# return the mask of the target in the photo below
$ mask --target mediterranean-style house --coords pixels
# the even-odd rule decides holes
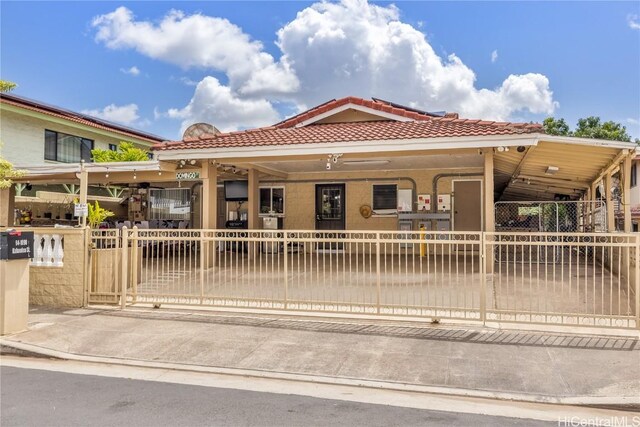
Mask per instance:
[[[634,143],[547,135],[540,125],[462,118],[454,113],[422,111],[383,100],[349,97],[330,101],[268,127],[223,133],[210,124],[196,124],[187,130],[182,140],[154,144],[152,161],[133,164],[48,165],[28,168],[28,175],[18,182],[80,183],[80,201],[86,200],[86,185],[123,185],[131,189],[128,213],[114,219],[107,229],[91,231],[91,275],[85,279],[83,303],[99,302],[203,305],[242,309],[269,309],[456,319],[486,322],[507,322],[615,328],[639,328],[638,255],[640,241],[632,231],[631,203],[632,165],[637,150]],[[35,257],[39,268],[58,261],[47,246],[50,234],[45,234],[44,255]],[[614,193],[613,180],[620,182],[620,201]],[[615,204],[621,211],[620,227],[616,227]]]

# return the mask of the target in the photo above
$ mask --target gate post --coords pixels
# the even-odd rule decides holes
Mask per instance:
[[[377,293],[376,297],[377,297],[376,301],[377,313],[380,314],[381,308],[380,309],[381,299],[381,278],[380,247],[380,234],[378,231],[376,234],[376,279]]]
[[[205,244],[204,235],[205,232],[202,228],[200,231],[200,305],[204,304],[203,303],[204,298],[205,266],[208,259],[205,248]],[[207,250],[209,249],[207,244]]]
[[[288,235],[287,231],[284,231],[283,234],[284,246],[283,250],[284,256],[284,275],[285,273],[284,282],[285,293],[284,298],[284,308],[287,309],[288,307],[288,280],[289,276],[288,255]]]
[[[637,329],[640,329],[640,271],[640,235],[636,234],[635,237],[636,241],[634,258],[635,260],[634,267],[635,269],[634,280],[635,310],[636,318],[636,325]]]
[[[121,260],[121,309],[124,309],[126,305],[126,295],[128,283],[128,238],[127,227],[123,225],[122,230],[122,237]]]
[[[480,237],[481,280],[480,287],[480,318],[484,327],[486,324],[486,286],[489,262],[492,262],[491,267],[491,274],[493,271],[493,256],[489,260],[487,256],[489,252],[493,255],[493,248],[489,251],[487,248],[488,243],[487,240],[487,235],[485,232],[481,232],[479,237]]]
[[[83,299],[83,306],[87,307],[89,303],[89,298],[91,285],[93,277],[92,271],[92,259],[90,256],[92,239],[91,238],[91,230],[88,226],[84,228],[83,238],[84,236],[83,243],[84,250],[83,255],[83,284],[84,288]]]

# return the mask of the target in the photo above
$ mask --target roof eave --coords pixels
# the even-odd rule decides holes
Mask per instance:
[[[206,148],[161,150],[154,150],[154,157],[160,160],[197,159],[213,158],[217,159],[228,158],[259,157],[275,157],[337,153],[359,153],[437,150],[450,150],[476,148],[480,149],[503,146],[521,146],[537,145],[539,134],[519,134],[517,135],[501,135],[487,136],[395,139],[304,144],[271,145],[218,148]]]

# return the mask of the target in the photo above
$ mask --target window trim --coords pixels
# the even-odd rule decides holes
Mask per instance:
[[[44,131],[44,160],[48,162],[60,163],[67,164],[79,163],[83,160],[82,155],[82,145],[84,141],[90,142],[89,154],[89,158],[88,162],[92,162],[91,156],[91,152],[95,147],[95,140],[76,135],[70,134],[63,132],[45,128]],[[80,141],[80,159],[77,161],[66,162],[64,161],[58,160],[58,152],[59,136],[60,134],[75,138],[78,138]],[[49,132],[55,134],[55,149],[53,150],[55,153],[55,159],[47,158],[47,133]]]
[[[371,188],[371,203],[372,213],[375,215],[390,215],[397,214],[398,185],[397,183],[380,182],[378,183],[372,183]],[[375,209],[375,199],[374,194],[376,186],[394,186],[396,191],[396,201],[394,209]]]
[[[633,162],[631,166],[630,175],[630,187],[633,188],[637,186],[637,162]]]
[[[275,185],[273,186],[259,186],[259,194],[261,190],[266,189],[270,190],[270,195],[269,199],[270,205],[270,210],[274,209],[273,208],[273,189],[281,189],[283,193],[283,212],[281,213],[272,214],[259,212],[259,217],[285,217],[286,211],[286,187],[283,185]],[[259,209],[262,204],[259,198]]]

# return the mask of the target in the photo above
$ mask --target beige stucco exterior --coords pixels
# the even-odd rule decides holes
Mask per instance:
[[[45,129],[90,139],[94,141],[94,148],[108,149],[110,144],[118,145],[122,141],[130,141],[141,147],[149,147],[152,143],[142,140],[136,139],[126,135],[120,135],[114,132],[103,131],[73,122],[55,118],[10,106],[0,103],[0,140],[2,144],[0,148],[0,155],[15,165],[26,166],[32,166],[50,163],[56,163],[44,159],[45,139]]]
[[[285,201],[284,228],[288,230],[315,230],[315,185],[322,183],[345,183],[346,208],[345,213],[347,230],[396,230],[398,226],[397,216],[393,215],[379,216],[375,214],[369,218],[364,218],[360,213],[360,206],[372,204],[372,184],[397,183],[399,189],[412,189],[412,182],[404,178],[409,178],[415,181],[417,194],[432,194],[434,176],[440,174],[462,174],[477,173],[477,178],[481,180],[483,173],[483,168],[459,169],[399,170],[391,171],[376,171],[309,173],[290,174],[286,180],[262,182],[260,187],[277,186],[285,186]],[[452,181],[457,177],[444,177],[439,180],[438,189],[439,194],[450,194],[452,190]],[[389,178],[398,178],[398,181],[388,181]],[[313,180],[313,182],[293,182],[305,180]],[[363,181],[349,181],[353,179],[363,179]]]

